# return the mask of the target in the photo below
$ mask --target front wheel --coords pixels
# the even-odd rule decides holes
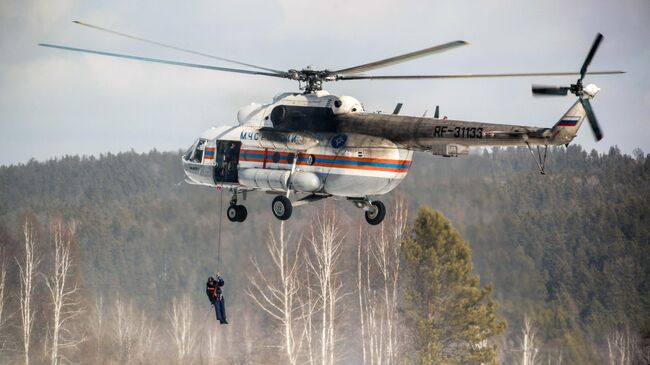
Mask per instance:
[[[238,212],[237,205],[230,205],[227,209],[227,215],[228,219],[232,222],[238,222]]]
[[[365,218],[367,222],[371,225],[377,225],[381,223],[385,217],[386,212],[385,205],[380,201],[373,201],[368,209],[365,213]]]
[[[242,222],[246,219],[247,215],[247,209],[242,205],[233,205],[235,204],[231,205],[227,208],[227,215],[228,219],[232,222]]]
[[[239,222],[243,222],[246,220],[247,216],[247,210],[245,206],[241,205],[237,205],[236,207],[237,211],[238,219]]]
[[[292,205],[290,200],[286,196],[280,195],[274,198],[272,204],[272,209],[274,216],[280,220],[285,220],[289,219],[292,213]]]

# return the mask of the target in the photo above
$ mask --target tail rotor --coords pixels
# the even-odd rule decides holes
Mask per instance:
[[[602,34],[598,33],[584,62],[580,70],[580,76],[576,83],[569,86],[532,85],[532,91],[534,96],[566,96],[570,92],[578,97],[585,111],[596,140],[598,141],[602,139],[603,135],[594,112],[589,101],[600,89],[594,84],[583,86],[583,80],[587,72],[589,66],[600,44],[604,38]],[[623,73],[622,71],[610,72],[613,73]]]

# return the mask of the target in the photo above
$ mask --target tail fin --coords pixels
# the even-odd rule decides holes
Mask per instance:
[[[573,105],[552,128],[552,144],[566,144],[572,141],[585,118],[586,112],[579,99]]]

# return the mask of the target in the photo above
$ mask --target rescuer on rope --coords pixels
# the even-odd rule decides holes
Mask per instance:
[[[206,286],[206,293],[212,305],[215,309],[216,315],[216,319],[222,324],[228,324],[226,317],[225,300],[221,289],[225,284],[224,280],[223,280],[218,273],[216,280],[211,275],[208,279]]]

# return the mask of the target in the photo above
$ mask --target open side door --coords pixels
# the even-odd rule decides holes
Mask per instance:
[[[214,180],[216,184],[221,183],[238,183],[238,172],[239,156],[241,145],[241,141],[217,141],[216,146],[216,154],[214,172]]]

